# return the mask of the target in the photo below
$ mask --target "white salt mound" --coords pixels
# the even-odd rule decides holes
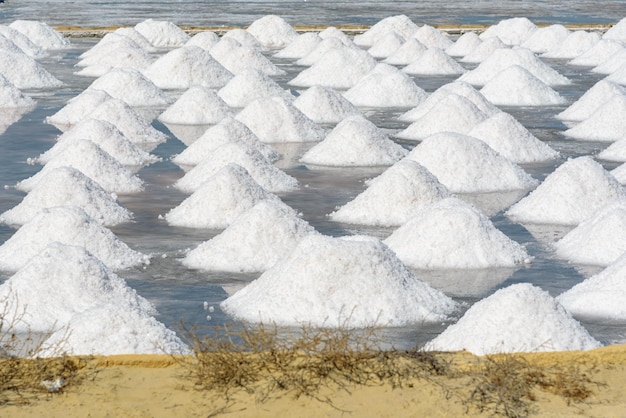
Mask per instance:
[[[138,47],[130,48],[121,48],[116,48],[105,54],[89,60],[85,59],[76,64],[76,66],[82,66],[83,68],[74,74],[79,76],[92,77],[99,77],[103,76],[110,71],[117,68],[125,68],[140,71],[144,71],[152,64],[153,60],[149,54]]]
[[[257,38],[248,31],[244,29],[238,28],[234,28],[229,30],[223,35],[221,39],[231,39],[236,41],[243,46],[252,48],[260,52],[265,52],[269,49],[266,47],[257,40]]]
[[[78,206],[86,212],[93,219],[105,226],[113,226],[130,221],[132,217],[131,213],[117,203],[115,196],[105,191],[99,184],[92,180],[76,169],[69,167],[60,167],[50,171],[41,180],[24,198],[18,205],[0,215],[0,222],[12,225],[22,225],[32,220],[42,209],[66,205]]]
[[[45,122],[53,125],[62,131],[66,131],[87,117],[87,115],[97,108],[100,105],[106,101],[112,99],[111,95],[104,91],[87,88],[77,95],[69,100],[65,106],[60,109],[53,115],[46,117]]]
[[[616,53],[612,55],[601,63],[594,67],[591,71],[595,73],[608,75],[618,71],[622,67],[626,64],[626,49],[624,48]]]
[[[446,54],[452,57],[463,57],[467,55],[473,51],[476,47],[483,42],[475,32],[470,31],[463,34],[451,45],[445,49]]]
[[[393,31],[386,34],[375,42],[368,50],[368,53],[375,58],[380,59],[386,58],[395,52],[406,40],[406,39],[394,31]]]
[[[415,38],[410,38],[400,47],[392,54],[384,60],[382,62],[392,65],[407,65],[417,60],[421,54],[427,50],[428,48],[421,43]]]
[[[73,144],[48,162],[42,170],[32,176],[17,183],[15,187],[19,190],[29,192],[40,182],[42,178],[52,170],[59,167],[66,166],[75,168],[99,184],[109,192],[124,194],[143,191],[143,181],[132,173],[129,169],[123,166],[120,162],[104,151],[99,146],[88,140],[78,138]]]
[[[210,53],[217,61],[233,74],[238,74],[250,68],[255,69],[269,76],[277,76],[286,74],[284,70],[275,65],[258,50],[250,46],[246,46],[231,38],[223,37],[220,42],[211,48]]]
[[[344,93],[344,97],[356,106],[371,107],[410,107],[415,106],[422,102],[427,96],[426,92],[415,84],[411,78],[396,68],[388,64],[380,63],[371,71],[356,83],[354,86]]]
[[[568,160],[562,164],[541,183],[534,191],[514,205],[505,214],[515,222],[522,223],[554,224],[561,225],[577,225],[593,214],[593,212],[612,200],[626,196],[624,189],[615,178],[590,156],[584,156]]]
[[[414,75],[454,75],[466,73],[466,70],[452,58],[441,49],[437,48],[429,48],[417,57],[417,59],[413,61],[408,65],[402,69],[403,72]]]
[[[553,49],[543,54],[542,57],[548,58],[571,59],[576,57],[582,54],[591,48],[598,42],[600,41],[601,37],[597,32],[589,32],[582,30],[573,31],[566,39]]]
[[[407,266],[418,269],[472,269],[498,267],[512,267],[526,262],[530,259],[524,248],[497,229],[489,219],[477,209],[457,198],[451,197],[419,208],[410,219],[396,230],[384,241]]]
[[[277,96],[289,101],[293,101],[294,97],[287,90],[283,89],[280,85],[267,75],[255,69],[248,69],[238,74],[234,77],[223,87],[219,90],[218,94],[229,106],[242,108],[246,106],[256,99],[267,97]]]
[[[316,32],[307,32],[302,34],[301,34],[286,47],[273,55],[277,58],[286,59],[299,59],[309,54],[322,42],[322,38]]]
[[[453,193],[475,193],[531,189],[536,186],[537,181],[529,175],[517,165],[499,154],[482,141],[472,137],[460,134],[448,132],[444,132],[430,136],[425,139],[411,151],[407,157],[421,164],[433,174]]]
[[[532,32],[532,33],[521,45],[521,46],[530,50],[537,54],[541,54],[555,49],[570,35],[571,31],[561,24],[555,24],[540,28]]]
[[[254,148],[237,143],[228,143],[217,148],[202,162],[189,171],[175,183],[175,187],[185,192],[192,193],[198,189],[204,182],[228,163],[235,163],[245,168],[258,184],[267,190],[273,193],[292,191],[299,187],[296,179],[288,175],[273,165]]]
[[[198,124],[217,124],[226,117],[230,116],[234,116],[234,113],[222,98],[218,96],[216,91],[207,87],[195,86],[190,88],[178,98],[179,99],[158,116],[158,120],[165,123],[197,125]]]
[[[293,250],[303,238],[316,232],[308,223],[300,218],[293,209],[278,200],[266,200],[259,202],[236,219],[223,232],[189,252],[182,262],[186,267],[206,270],[236,272],[264,272]]]
[[[582,121],[589,118],[595,111],[615,95],[619,95],[626,96],[626,89],[618,84],[603,78],[590,88],[577,100],[566,109],[556,115],[556,119],[572,121]]]
[[[575,317],[588,318],[599,321],[624,321],[626,317],[626,306],[624,302],[626,295],[624,276],[626,272],[626,255],[622,255],[616,261],[599,273],[585,280],[558,296],[557,300]]]
[[[213,46],[219,42],[220,38],[215,32],[211,31],[201,31],[192,36],[185,44],[185,46],[196,46],[200,47],[206,51],[209,51]]]
[[[37,45],[27,36],[23,33],[7,25],[0,25],[0,35],[7,39],[17,46],[22,52],[34,59],[38,59],[46,57],[48,54],[44,49]]]
[[[610,171],[610,172],[617,180],[620,184],[625,185],[626,185],[626,164],[621,164],[616,168]]]
[[[254,21],[246,30],[258,40],[260,44],[270,49],[280,49],[285,47],[297,38],[298,34],[283,18],[275,15],[266,15]]]
[[[513,106],[538,106],[557,105],[566,103],[566,100],[557,92],[550,87],[523,67],[517,65],[513,65],[503,70],[486,83],[480,91],[490,102],[496,105]]]
[[[222,229],[227,227],[240,215],[262,200],[271,199],[277,199],[276,197],[264,189],[252,178],[246,169],[236,163],[227,163],[198,187],[194,193],[166,214],[165,218],[170,225],[194,228],[201,228]]]
[[[173,162],[180,165],[197,165],[209,157],[210,153],[220,146],[229,143],[241,143],[246,146],[250,146],[258,150],[264,157],[273,162],[279,159],[280,155],[270,146],[261,142],[257,136],[244,124],[231,117],[226,117],[216,125],[206,130],[205,133],[179,154],[172,158]]]
[[[134,28],[132,27],[123,27],[116,29],[113,33],[125,36],[132,40],[145,51],[149,53],[153,53],[158,51],[158,49],[152,45],[148,39]]]
[[[474,126],[487,119],[487,115],[482,111],[470,100],[454,93],[446,94],[441,100],[432,102],[432,107],[403,130],[395,134],[399,138],[410,140],[420,140],[434,134],[441,132],[468,133]]]
[[[49,244],[53,242],[82,246],[105,263],[108,267],[115,270],[128,268],[149,263],[149,257],[133,250],[120,240],[108,229],[102,226],[99,222],[87,215],[85,211],[75,206],[59,206],[51,208],[44,208],[30,221],[25,224],[0,247],[0,270],[17,271],[27,264],[31,258],[43,250]]]
[[[63,83],[32,58],[22,53],[11,52],[3,49],[0,55],[0,73],[19,89],[37,89],[58,87],[63,85]]]
[[[444,33],[437,29],[429,25],[425,24],[415,31],[411,37],[416,39],[428,48],[431,49],[436,48],[444,50],[452,45],[453,41]]]
[[[568,64],[573,65],[594,67],[601,64],[611,57],[623,51],[624,47],[623,42],[605,39],[602,39],[594,44],[590,49],[568,62]]]
[[[503,48],[495,50],[492,54],[477,67],[473,70],[461,76],[458,80],[467,82],[474,85],[484,85],[504,70],[512,66],[517,65],[525,69],[548,86],[554,86],[567,85],[572,84],[570,80],[539,59],[533,52],[525,48],[517,47],[512,48]]]
[[[7,108],[33,108],[36,102],[30,97],[24,94],[10,81],[1,74],[0,75],[0,108],[6,109]]]
[[[162,56],[158,59],[145,71],[145,75],[157,86],[164,89],[187,89],[195,85],[213,88],[220,88],[230,81],[233,76],[232,73],[225,68],[208,52],[197,46],[185,46],[173,50]]]
[[[359,46],[364,47],[370,47],[377,41],[387,34],[393,31],[397,33],[405,39],[409,39],[419,28],[419,26],[413,22],[405,15],[398,15],[387,17],[379,21],[362,34],[359,34],[354,37],[354,43]]]
[[[321,85],[337,89],[348,89],[355,85],[358,81],[376,66],[376,62],[374,58],[365,51],[355,49],[347,47],[331,49],[327,52],[314,64],[310,67],[300,72],[297,77],[288,82],[291,86],[308,87],[315,85]]]
[[[622,18],[618,23],[614,25],[606,31],[602,37],[604,39],[609,39],[621,41],[626,41],[626,18]]]
[[[344,49],[352,49],[363,52],[357,46],[351,45],[347,45],[340,39],[334,37],[331,37],[324,39],[317,45],[315,49],[305,56],[297,60],[294,64],[301,66],[311,66],[320,60],[327,52],[331,51],[340,51]]]
[[[273,97],[261,98],[253,101],[237,114],[235,118],[246,125],[258,136],[261,141],[268,143],[293,142],[312,142],[321,140],[324,136],[325,130],[307,117],[297,108],[281,97]]]
[[[352,40],[351,38],[347,36],[344,32],[336,27],[332,26],[328,26],[323,30],[318,33],[321,39],[335,38],[339,39],[344,45],[349,46],[357,46]],[[400,35],[405,37],[402,34]]]
[[[44,22],[24,20],[16,20],[9,25],[9,27],[18,31],[28,37],[31,42],[45,50],[54,50],[67,48],[70,46],[70,42]]]
[[[596,155],[597,158],[603,160],[623,163],[626,162],[626,137],[613,143],[608,147]]]
[[[312,86],[304,91],[294,100],[293,105],[314,122],[322,124],[335,124],[347,117],[351,116],[362,115],[362,113],[348,100],[334,89],[322,86]]]
[[[445,331],[425,345],[425,350],[444,351],[457,351],[466,350],[476,355],[518,352],[547,352],[554,351],[587,350],[599,347],[601,344],[593,338],[589,334],[559,303],[546,292],[528,283],[520,283],[499,290],[489,297],[478,302],[471,307],[456,324],[449,326]]]
[[[136,70],[123,68],[117,68],[110,71],[101,77],[95,80],[88,88],[105,91],[114,98],[122,100],[131,106],[162,106],[172,103],[172,99],[168,96],[140,72]]]
[[[97,258],[87,252],[84,248],[52,243],[0,287],[0,300],[9,307],[7,313],[24,313],[24,315],[8,318],[18,331],[52,333],[43,344],[43,348],[36,356],[88,355],[183,353],[187,349],[173,331],[167,329],[152,317],[156,312],[150,302],[140,296]],[[124,318],[124,321],[111,321],[112,318]]]
[[[378,128],[371,122],[361,116],[352,116],[343,120],[328,134],[324,140],[310,149],[301,157],[300,163],[329,166],[370,166],[391,165],[408,155],[408,150],[390,140],[385,133]]]
[[[607,266],[616,261],[626,250],[626,200],[616,199],[603,206],[565,235],[562,239],[555,243],[556,253],[557,255],[574,263]]]
[[[455,301],[417,279],[384,244],[374,238],[357,238],[345,239],[311,235],[304,238],[293,251],[254,281],[221,303],[221,308],[230,315],[246,321],[298,326],[304,324],[350,328],[377,326],[397,326],[427,321],[442,321],[455,309]]]
[[[81,54],[79,56],[80,61],[75,65],[79,67],[84,67],[95,64],[100,61],[100,58],[118,49],[137,49],[146,52],[145,50],[132,39],[127,36],[115,32],[111,32],[106,34],[93,46]]]
[[[504,48],[509,48],[497,37],[493,37],[483,41],[478,45],[470,52],[463,57],[460,61],[464,63],[481,63],[491,56],[496,50]]]
[[[606,142],[613,142],[618,140],[626,135],[626,118],[622,117],[626,109],[626,95],[620,94],[615,94],[608,100],[594,111],[589,117],[578,124],[562,133],[565,137],[582,140]]]
[[[487,28],[480,36],[481,40],[485,40],[496,36],[502,40],[506,45],[520,45],[524,42],[538,30],[537,26],[525,17],[517,17],[503,20]]]
[[[499,112],[478,124],[468,132],[468,135],[479,139],[483,141],[500,154],[517,164],[549,162],[558,158],[559,154],[548,145],[537,138],[533,135],[520,123],[512,116],[505,112]]]
[[[160,21],[151,19],[147,19],[134,26],[134,29],[146,38],[154,47],[163,48],[171,48],[183,46],[190,38],[185,32],[173,23],[168,21]]]
[[[405,158],[392,166],[377,177],[369,182],[367,189],[350,201],[329,215],[330,219],[336,222],[380,226],[401,226],[416,214],[421,207],[451,196],[450,192],[425,168],[415,161]]]

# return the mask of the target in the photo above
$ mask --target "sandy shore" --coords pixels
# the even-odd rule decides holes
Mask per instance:
[[[317,399],[304,396],[295,399],[292,393],[275,390],[264,400],[257,394],[240,390],[232,391],[227,401],[223,392],[197,389],[186,368],[178,361],[166,355],[99,357],[89,360],[89,371],[81,384],[68,387],[61,393],[42,393],[28,398],[27,403],[14,402],[0,406],[0,417],[187,417],[204,416],[269,417],[285,416],[294,417],[346,416],[365,417],[418,417],[493,416],[494,405],[488,405],[482,412],[475,402],[469,402],[479,383],[475,377],[453,374],[432,379],[412,379],[395,388],[388,383],[360,386],[351,384],[344,387],[333,385],[324,386]],[[623,391],[626,386],[626,345],[615,345],[591,351],[524,355],[520,358],[541,369],[559,365],[561,371],[576,365],[580,377],[591,382],[585,385],[592,393],[583,401],[567,402],[563,397],[553,394],[551,388],[540,388],[533,391],[534,400],[530,404],[531,416],[556,417],[586,416],[603,417],[626,417],[626,398]],[[458,370],[469,367],[482,360],[466,353],[446,354]]]

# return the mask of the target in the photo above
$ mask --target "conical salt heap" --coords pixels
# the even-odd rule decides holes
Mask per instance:
[[[58,87],[64,84],[49,72],[45,68],[32,58],[23,53],[13,52],[3,50],[0,56],[0,73],[19,89],[37,89]]]
[[[567,59],[572,59],[582,54],[591,48],[598,42],[600,41],[601,37],[597,32],[589,32],[582,30],[574,31],[561,43],[554,49],[542,54],[542,57],[548,58]]]
[[[594,67],[591,71],[595,73],[601,74],[608,75],[612,74],[616,72],[626,64],[626,49],[623,49],[612,55],[601,63]]]
[[[307,164],[334,166],[368,166],[391,165],[408,155],[408,150],[390,140],[385,133],[378,128],[371,122],[361,116],[352,116],[343,120],[328,134],[324,140],[310,149],[301,157],[300,162]]]
[[[371,55],[375,58],[379,59],[383,59],[388,57],[392,54],[401,46],[402,46],[406,39],[394,31],[393,31],[386,34],[375,42],[367,51]]]
[[[236,272],[263,272],[270,268],[278,261],[292,251],[303,238],[316,232],[307,222],[298,217],[294,210],[279,200],[266,200],[261,201],[235,219],[223,232],[189,252],[182,262],[186,267],[206,270]]]
[[[258,138],[247,126],[233,118],[227,117],[217,124],[206,130],[204,134],[179,154],[172,158],[173,162],[180,165],[197,165],[209,157],[210,153],[220,146],[230,143],[241,143],[246,146],[250,146],[256,149],[266,158],[272,162],[278,160],[280,156],[272,147],[261,142]]]
[[[495,38],[490,38],[483,41],[478,45],[469,53],[464,56],[460,61],[464,63],[481,63],[489,58],[496,50],[504,48],[509,48],[497,37],[493,37]]]
[[[183,46],[190,38],[183,30],[171,22],[167,21],[160,21],[152,19],[147,19],[134,26],[134,29],[146,38],[154,47],[163,48],[171,48]]]
[[[324,136],[325,130],[307,117],[294,106],[281,97],[271,97],[261,98],[253,101],[237,114],[235,118],[246,125],[258,136],[261,141],[268,143],[295,142],[313,142],[321,140]]]
[[[429,49],[436,48],[444,50],[452,45],[453,41],[443,32],[429,25],[425,24],[416,31],[410,37],[417,39],[419,41]]]
[[[496,105],[513,106],[536,106],[557,105],[566,103],[566,100],[542,81],[524,68],[517,65],[513,65],[503,70],[486,83],[480,91],[490,102]]]
[[[420,28],[405,15],[397,15],[388,17],[387,17],[379,21],[362,34],[355,35],[354,40],[355,44],[362,47],[371,47],[377,41],[390,32],[394,31],[404,38],[408,39]]]
[[[235,143],[229,143],[216,148],[204,161],[193,168],[175,183],[175,187],[187,193],[194,193],[204,182],[228,163],[235,163],[245,168],[258,184],[270,192],[275,193],[293,191],[299,187],[296,179],[288,175],[276,167],[251,146]]]
[[[594,67],[601,64],[611,57],[624,50],[623,42],[605,39],[602,39],[596,43],[588,50],[568,62],[568,64],[573,65]]]
[[[421,207],[425,206],[451,196],[450,192],[425,168],[415,161],[405,158],[392,166],[379,176],[369,182],[367,189],[350,201],[329,215],[330,219],[336,222],[355,224],[383,226],[401,226],[416,214]]]
[[[107,92],[100,90],[96,90],[87,88],[79,94],[69,100],[66,105],[50,116],[46,117],[45,122],[54,126],[63,132],[69,129],[87,117],[87,115],[97,108],[99,105],[112,98]]]
[[[577,100],[566,109],[556,115],[556,119],[571,121],[582,121],[589,118],[594,112],[615,95],[619,95],[626,96],[626,88],[606,79],[602,79],[595,84],[590,88]]]
[[[258,50],[250,46],[244,46],[236,40],[228,37],[223,37],[220,41],[210,49],[210,54],[229,71],[233,74],[238,74],[247,69],[251,68],[269,76],[277,76],[286,74],[284,70],[275,65]]]
[[[512,267],[529,261],[529,256],[523,247],[496,228],[490,220],[477,209],[457,198],[451,197],[422,207],[415,211],[414,216],[395,231],[384,241],[407,266],[418,269],[473,269],[497,267]]]
[[[559,153],[533,135],[520,123],[512,116],[505,112],[499,112],[477,125],[467,134],[483,141],[496,151],[505,157],[518,164],[531,163],[541,163],[554,160],[559,157]]]
[[[384,63],[380,63],[371,71],[356,83],[354,86],[344,93],[344,97],[356,106],[371,107],[410,107],[415,106],[424,101],[427,95],[425,91],[416,85],[414,81],[408,76],[396,68]]]
[[[215,32],[206,30],[197,33],[190,38],[185,44],[185,46],[197,46],[205,50],[205,51],[209,51],[213,46],[219,42],[220,38]]]
[[[26,265],[32,257],[44,250],[47,245],[53,242],[82,246],[105,263],[110,268],[115,270],[128,268],[149,263],[149,257],[133,250],[120,240],[108,229],[86,214],[84,210],[74,206],[59,206],[52,208],[44,208],[31,220],[24,225],[0,247],[0,270],[17,271]]]
[[[518,166],[496,152],[485,143],[475,138],[460,134],[444,132],[430,136],[425,139],[409,153],[408,158],[420,163],[434,175],[453,193],[476,193],[532,189],[538,182]]]
[[[130,221],[132,217],[131,213],[117,203],[115,197],[105,190],[97,183],[74,168],[63,166],[50,171],[40,181],[24,198],[18,205],[0,215],[0,222],[12,225],[22,225],[32,220],[42,209],[66,205],[71,205],[80,207],[93,219],[105,226],[112,226]]]
[[[552,173],[532,192],[509,209],[505,214],[515,222],[522,223],[555,224],[562,225],[578,225],[592,214],[596,210],[614,199],[626,197],[626,193],[624,189],[611,174],[589,156],[583,156],[566,161]]]
[[[70,42],[59,33],[47,24],[43,22],[27,20],[14,20],[9,26],[25,35],[36,45],[45,50],[52,50],[65,49],[70,47]]]
[[[626,250],[626,201],[617,199],[603,206],[565,235],[562,239],[555,243],[556,255],[574,263],[607,266],[616,261]]]
[[[227,84],[232,79],[233,74],[225,68],[206,51],[199,47],[195,46],[185,46],[173,50],[162,56],[158,59],[145,71],[145,75],[157,86],[164,89],[187,89],[193,86],[202,86],[212,88],[219,88]]]
[[[464,33],[451,45],[445,49],[446,54],[452,57],[463,57],[467,55],[479,45],[483,42],[475,32],[470,31]]]
[[[381,62],[383,62],[392,65],[407,65],[417,60],[421,54],[425,52],[428,48],[421,43],[415,38],[410,38],[400,47],[392,54],[388,57]]]
[[[249,69],[238,74],[223,87],[219,90],[218,94],[230,107],[245,107],[253,101],[260,98],[277,96],[289,101],[293,101],[294,97],[291,93],[284,89],[268,76],[255,69]]]
[[[334,54],[345,49],[352,49],[360,52],[364,52],[356,46],[352,44],[347,45],[340,39],[333,37],[329,37],[322,40],[310,53],[299,59],[294,63],[297,65],[310,67],[319,61],[327,53],[332,50]]]
[[[143,181],[137,177],[127,168],[91,141],[83,139],[77,139],[74,144],[49,161],[40,171],[32,176],[17,183],[15,187],[19,190],[29,192],[52,170],[59,167],[66,166],[75,168],[99,184],[109,192],[124,194],[129,193],[136,193],[143,190]]]
[[[612,142],[619,140],[626,135],[626,120],[623,116],[626,111],[626,95],[620,94],[615,94],[586,119],[575,126],[561,133],[566,137],[575,139],[591,141]]]
[[[188,351],[185,345],[174,333],[152,317],[156,312],[152,304],[138,294],[99,260],[81,247],[53,243],[38,254],[25,266],[0,286],[0,303],[7,307],[5,319],[15,326],[14,331],[28,333],[42,333],[46,338],[36,356],[89,355],[182,353]]]
[[[314,122],[321,124],[335,124],[347,117],[361,115],[363,114],[349,101],[334,89],[322,86],[312,86],[304,91],[294,100],[293,105]]]
[[[499,290],[489,297],[478,302],[471,307],[456,324],[449,326],[445,331],[425,345],[427,351],[457,351],[466,350],[476,355],[484,355],[500,353],[565,351],[574,350],[589,350],[601,346],[553,297],[546,292],[528,283],[520,283]]]
[[[416,278],[385,245],[376,239],[363,237],[335,238],[318,235],[304,237],[293,251],[254,281],[221,303],[222,310],[239,319],[251,322],[273,323],[279,325],[300,326],[304,324],[315,326],[351,328],[378,326],[400,326],[409,324],[444,320],[457,307],[454,301]]]
[[[291,42],[288,46],[274,54],[274,57],[284,59],[299,59],[309,54],[322,42],[322,38],[315,32],[308,32],[301,34]]]
[[[33,108],[36,103],[32,98],[24,94],[11,82],[0,73],[0,109],[13,108]]]
[[[254,21],[246,30],[256,38],[260,43],[262,45],[270,49],[280,49],[285,47],[291,43],[298,35],[296,31],[281,17],[274,15],[266,15]]]
[[[571,33],[567,28],[560,24],[555,24],[548,26],[539,28],[532,33],[521,45],[521,46],[530,50],[537,54],[545,53],[558,47]]]
[[[516,17],[518,18],[513,18],[502,20],[495,25],[488,27],[480,36],[481,40],[485,40],[496,36],[502,40],[506,45],[520,45],[524,42],[538,30],[537,26],[525,17]]]
[[[44,49],[37,45],[25,34],[7,25],[0,25],[0,34],[14,44],[24,53],[34,59],[38,59],[46,57],[48,54]]]
[[[608,147],[596,155],[596,158],[601,160],[617,162],[623,163],[626,162],[626,137],[625,137],[613,143]]]
[[[114,69],[123,68],[139,71],[146,71],[153,62],[150,55],[138,47],[132,48],[128,48],[117,48],[101,56],[87,60],[83,60],[75,65],[84,67],[79,71],[75,72],[75,75],[87,77],[101,77]]]
[[[246,169],[235,163],[228,163],[205,181],[185,200],[166,214],[165,218],[170,225],[197,228],[223,229],[227,227],[240,215],[262,200],[278,198],[262,188],[250,175]]]
[[[230,108],[216,92],[210,88],[199,86],[195,86],[190,88],[174,103],[158,116],[158,120],[164,123],[197,125],[195,124],[216,124],[228,116],[234,116],[234,112]]]
[[[418,58],[402,69],[404,73],[415,75],[456,75],[465,73],[466,71],[463,67],[441,49],[437,48],[430,48],[420,54]]]
[[[602,36],[603,39],[609,39],[621,41],[626,41],[626,18],[622,18],[619,22],[610,27]]]

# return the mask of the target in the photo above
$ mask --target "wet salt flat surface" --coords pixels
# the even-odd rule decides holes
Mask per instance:
[[[119,203],[134,213],[135,222],[110,228],[116,235],[133,249],[153,256],[150,265],[117,272],[141,295],[154,303],[159,313],[156,317],[170,328],[177,329],[180,320],[201,325],[213,325],[231,321],[219,308],[218,303],[259,275],[210,273],[184,268],[180,262],[184,252],[215,236],[219,231],[169,226],[161,217],[188,196],[172,186],[185,172],[169,160],[187,147],[179,138],[189,142],[201,135],[207,127],[167,126],[155,120],[152,125],[168,135],[168,140],[151,152],[164,160],[140,170],[137,174],[147,184],[144,192],[119,197]],[[516,283],[531,283],[556,296],[599,271],[600,267],[580,266],[557,259],[548,246],[569,231],[570,227],[525,227],[510,221],[502,213],[523,196],[525,192],[508,192],[460,196],[482,209],[499,229],[515,241],[525,245],[530,256],[534,257],[532,263],[519,268],[447,271],[416,271],[417,277],[465,304],[458,317],[472,304],[500,289]],[[55,52],[40,62],[66,85],[59,89],[31,92],[38,106],[8,128],[0,137],[3,151],[0,155],[0,182],[4,185],[12,185],[36,173],[41,166],[25,164],[27,158],[37,156],[52,147],[61,131],[43,122],[45,118],[55,113],[90,84],[92,79],[73,75],[78,55],[95,44],[96,40],[74,38],[71,49]],[[365,188],[364,180],[376,177],[385,168],[328,168],[303,166],[298,160],[313,144],[271,144],[284,156],[276,165],[298,180],[303,187],[297,191],[278,194],[284,202],[296,210],[320,233],[333,236],[364,234],[384,239],[396,228],[349,225],[330,221],[327,215],[354,198]],[[609,145],[605,143],[566,140],[561,134],[567,127],[553,117],[578,98],[602,77],[583,68],[570,66],[559,60],[545,60],[561,74],[573,81],[571,85],[554,87],[568,101],[564,105],[548,107],[503,107],[536,136],[561,153],[561,159],[555,162],[522,166],[534,178],[541,181],[568,158],[596,154]],[[445,329],[450,323],[437,323],[385,329],[389,343],[397,347],[408,347],[428,341]],[[408,109],[362,109],[369,119],[390,135],[407,127],[410,123],[397,121],[397,117]],[[583,324],[595,338],[604,343],[624,342],[626,334],[626,324],[596,323],[582,320]],[[8,187],[0,190],[0,213],[12,208],[22,200],[24,193]],[[429,93],[458,77],[414,77],[417,85]],[[273,78],[283,85],[303,69],[285,60],[273,60],[288,74]],[[0,244],[14,235],[14,229],[0,224]],[[164,108],[146,110],[153,118]],[[410,150],[415,142],[397,141]],[[617,163],[602,163],[606,169],[616,168]],[[7,279],[11,274],[2,272],[0,279]],[[212,312],[205,311],[205,306],[215,307]],[[476,66],[465,64],[468,69]]]

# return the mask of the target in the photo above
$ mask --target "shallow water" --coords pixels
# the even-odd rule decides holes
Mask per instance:
[[[184,252],[213,237],[220,231],[171,227],[159,217],[180,203],[187,196],[172,187],[173,183],[184,174],[183,170],[169,161],[172,156],[182,151],[188,143],[201,134],[203,129],[177,126],[168,127],[155,121],[154,126],[170,135],[170,139],[152,152],[165,160],[143,169],[137,174],[147,183],[145,192],[120,198],[121,203],[135,214],[135,222],[112,228],[118,237],[137,250],[155,255],[148,267],[119,272],[140,294],[154,303],[159,311],[158,319],[173,329],[177,329],[180,320],[201,325],[215,325],[231,321],[219,310],[221,300],[257,276],[199,272],[182,267],[179,260]],[[556,296],[601,269],[594,267],[574,265],[554,258],[549,245],[567,233],[567,228],[531,227],[511,223],[501,212],[522,197],[522,192],[461,196],[483,209],[500,229],[513,239],[526,245],[534,260],[530,265],[517,269],[492,269],[481,271],[416,272],[418,276],[468,306],[498,289],[518,282],[531,282]],[[74,39],[72,49],[56,53],[41,62],[50,71],[67,84],[59,90],[31,92],[39,105],[0,135],[0,185],[9,185],[0,190],[0,213],[20,203],[25,194],[11,188],[16,182],[36,173],[41,167],[25,164],[26,158],[36,156],[50,148],[60,132],[43,121],[89,85],[93,79],[77,77],[72,72],[77,56],[98,41],[93,39]],[[319,231],[327,235],[367,234],[385,238],[393,231],[388,228],[363,227],[330,222],[326,215],[353,198],[364,189],[364,180],[380,174],[384,168],[334,169],[302,166],[297,160],[311,145],[287,144],[276,147],[284,156],[276,165],[298,179],[302,187],[299,191],[280,195],[285,202],[297,210]],[[558,133],[566,127],[552,117],[567,106],[530,108],[505,108],[538,137],[563,154],[558,163],[525,167],[530,174],[541,180],[568,157],[597,153],[608,144],[567,141]],[[449,324],[436,323],[383,330],[386,341],[397,348],[404,348],[425,342],[443,330]],[[558,61],[549,61],[559,72],[574,81],[572,85],[556,89],[572,103],[600,78],[584,69],[568,66]],[[591,321],[582,321],[590,333],[604,343],[626,342],[626,324],[595,323]],[[364,109],[371,120],[391,134],[407,126],[394,118],[407,109]],[[429,92],[454,79],[443,77],[417,77],[416,83]],[[15,232],[11,228],[0,224],[0,244]],[[210,313],[204,309],[205,302],[216,309]],[[71,12],[69,16],[82,19],[79,12]],[[291,74],[301,69],[293,67],[287,67]],[[0,282],[10,274],[0,272]],[[407,149],[415,145],[410,142],[404,142]],[[133,3],[136,8],[144,3]],[[29,2],[30,7],[39,2]],[[289,80],[287,75],[281,82]]]

